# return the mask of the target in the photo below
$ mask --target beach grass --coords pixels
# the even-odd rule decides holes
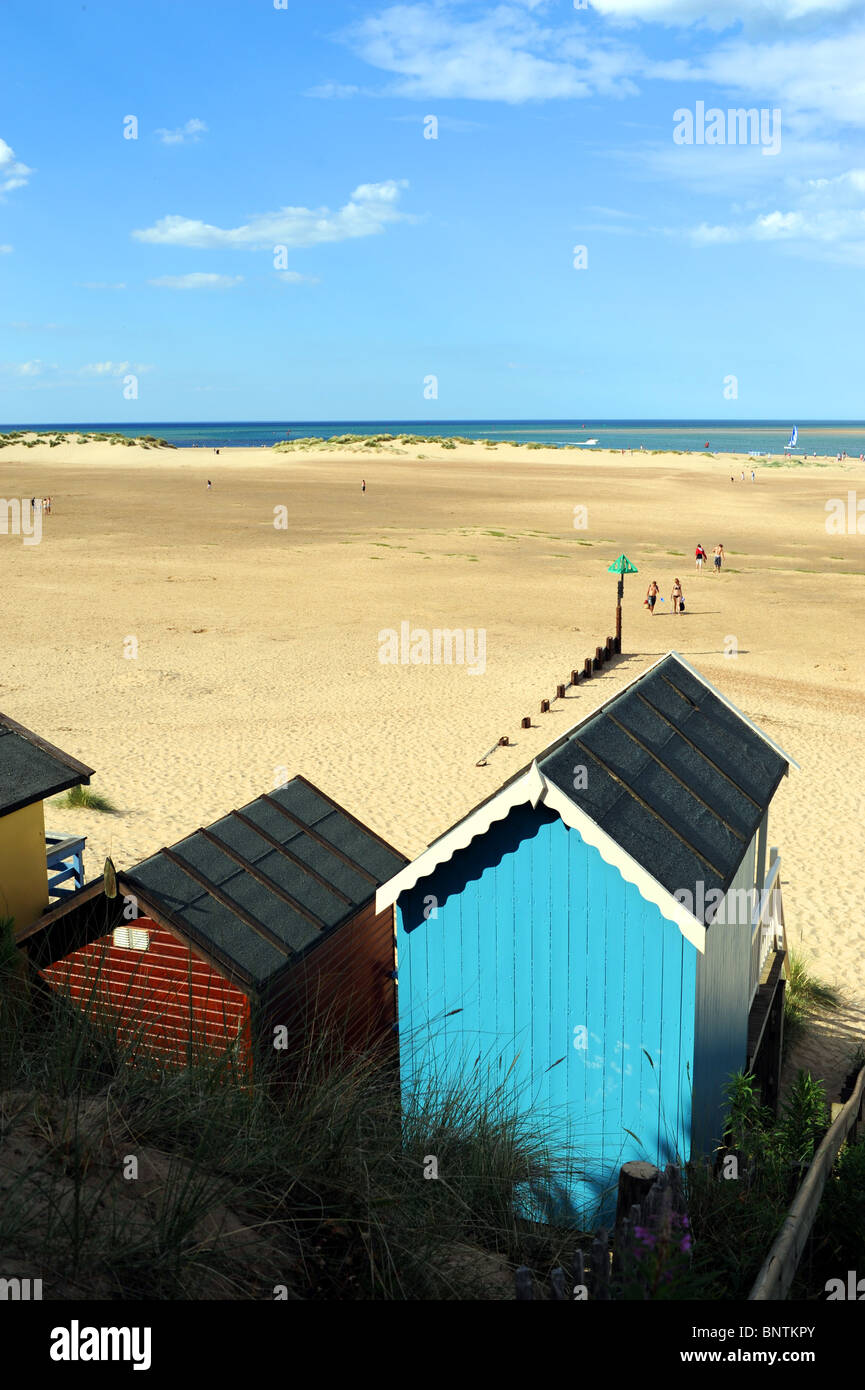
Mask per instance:
[[[108,814],[119,814],[118,810],[108,798],[92,790],[88,787],[79,784],[71,788],[60,797],[56,799],[53,804],[63,809],[82,809],[95,811]]]
[[[324,1016],[290,1057],[263,1047],[251,1077],[234,1052],[213,1053],[193,1034],[182,1066],[148,1052],[146,1018],[129,1008],[118,1031],[119,1016],[86,989],[82,1006],[22,970],[23,956],[12,946],[8,923],[0,941],[0,1112],[6,1141],[0,1150],[0,1243],[7,1269],[21,1265],[46,1284],[46,1297],[90,1299],[428,1300],[513,1298],[514,1269],[525,1262],[546,1271],[577,1246],[574,1235],[527,1225],[515,1215],[515,1193],[528,1183],[552,1184],[570,1159],[513,1113],[506,1088],[482,1100],[473,1084],[434,1087],[422,1098],[402,1095],[392,1049],[345,1050],[338,1020]]]
[[[809,1023],[816,1017],[837,1013],[842,1006],[842,998],[839,990],[823,981],[813,973],[803,952],[796,947],[789,950],[789,976],[785,992],[784,1007],[784,1046],[785,1056],[803,1037]]]

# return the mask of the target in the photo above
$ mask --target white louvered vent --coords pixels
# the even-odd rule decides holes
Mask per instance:
[[[116,946],[139,951],[146,951],[149,947],[150,934],[146,929],[130,927],[118,927],[113,930],[113,944]]]

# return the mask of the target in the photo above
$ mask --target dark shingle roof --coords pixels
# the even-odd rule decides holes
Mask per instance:
[[[407,860],[300,776],[287,785],[262,796],[118,876],[134,892],[139,889],[145,904],[259,988],[371,900],[379,884],[405,866]]]
[[[50,744],[5,715],[0,714],[0,815],[5,815],[77,785],[89,782],[94,770]]]
[[[537,760],[540,770],[671,894],[703,882],[705,894],[714,889],[726,892],[789,763],[742,717],[721,700],[675,656],[671,654]],[[576,766],[586,766],[585,788],[574,787]]]

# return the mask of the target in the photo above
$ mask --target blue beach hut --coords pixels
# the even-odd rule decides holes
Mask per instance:
[[[377,891],[377,912],[396,903],[400,1064],[404,1102],[447,1090],[503,1098],[566,1155],[555,1193],[532,1193],[532,1212],[549,1221],[585,1224],[611,1215],[620,1166],[636,1158],[662,1164],[710,1152],[723,1137],[724,1085],[733,1071],[748,1066],[757,1073],[767,1103],[776,1102],[782,1028],[785,950],[777,852],[767,867],[768,807],[794,761],[678,654],[670,652],[602,706],[589,714]]]

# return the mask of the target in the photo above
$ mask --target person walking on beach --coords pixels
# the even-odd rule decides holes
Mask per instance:
[[[753,468],[751,470],[751,479],[752,483],[755,482],[755,472]]]
[[[671,591],[671,597],[672,611],[674,616],[684,610],[684,601],[682,587],[679,579],[675,578],[673,587]]]
[[[659,594],[659,587],[656,581],[653,580],[648,587],[646,599],[646,604],[649,608],[650,616],[653,616],[655,604]]]
[[[212,482],[211,480],[207,480],[207,490],[212,490]]]
[[[698,573],[702,573],[703,564],[707,557],[706,551],[701,544],[698,544],[695,551],[696,569]]]
[[[364,494],[366,489],[366,486],[365,479],[362,479],[362,494]]]
[[[718,543],[714,549],[713,553],[714,561],[714,571],[716,575],[720,574],[722,563],[724,556],[724,544]]]

